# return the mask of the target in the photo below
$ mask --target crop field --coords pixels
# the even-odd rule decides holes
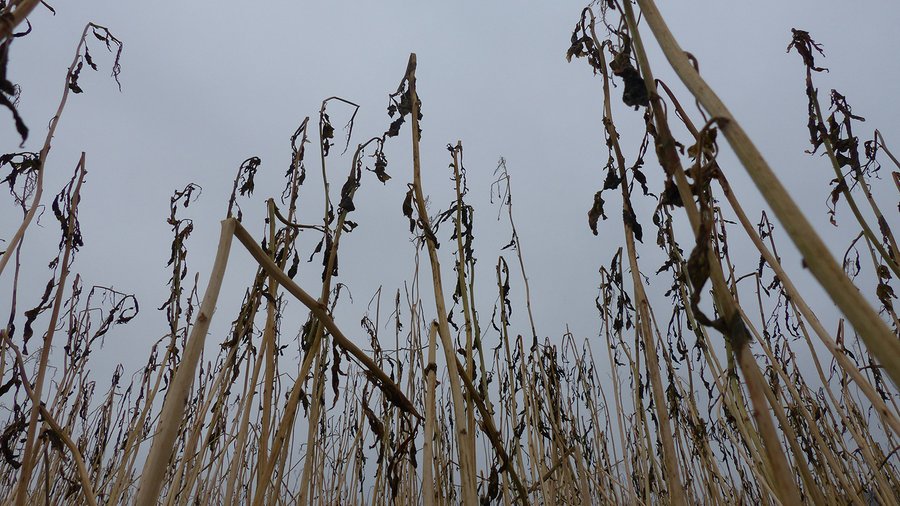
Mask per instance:
[[[566,172],[553,167],[540,201],[518,186],[517,168],[543,148],[539,135],[532,139],[534,153],[501,155],[476,177],[468,150],[484,151],[479,138],[446,141],[429,137],[431,116],[449,109],[421,71],[426,63],[421,51],[384,57],[392,80],[375,104],[337,95],[314,99],[318,109],[281,134],[284,164],[275,167],[264,155],[234,159],[213,222],[199,220],[200,170],[190,164],[172,181],[167,216],[146,216],[117,231],[114,206],[86,190],[94,183],[91,151],[70,162],[50,151],[78,122],[73,103],[127,88],[129,41],[112,27],[89,22],[74,43],[58,94],[37,97],[55,108],[49,122],[24,112],[29,88],[16,82],[16,62],[42,56],[18,51],[20,44],[52,30],[44,1],[0,0],[0,75],[2,220],[0,228],[0,490],[3,504],[253,504],[445,504],[900,505],[900,322],[895,305],[900,256],[893,230],[900,214],[900,151],[896,124],[870,125],[828,65],[828,47],[850,42],[851,33],[819,34],[797,27],[782,34],[795,94],[802,97],[804,120],[792,125],[772,116],[773,128],[801,132],[808,142],[795,148],[819,167],[821,195],[790,189],[702,72],[709,66],[683,47],[652,0],[605,0],[569,10],[568,39],[558,41],[558,58],[591,80],[595,121],[591,189],[575,220],[531,223],[524,220],[576,195],[553,190]],[[79,262],[113,263],[136,247],[162,252],[155,266],[131,262],[133,274],[165,266],[164,299],[146,300],[125,283],[86,279]],[[574,302],[575,288],[550,291],[535,282],[563,273],[570,244],[561,229],[603,244],[593,263],[575,267],[595,288],[586,305]],[[590,308],[575,331],[557,313],[565,306]],[[120,238],[120,249],[90,250],[92,232]],[[531,247],[554,249],[558,264],[529,261]],[[179,165],[190,142],[162,148],[169,164]],[[165,243],[141,235],[151,220],[164,223]],[[471,120],[511,129],[515,120],[484,115]],[[806,198],[816,199],[827,226],[807,215]],[[118,361],[103,352],[112,342],[127,343]],[[448,71],[445,80],[473,80]],[[378,124],[360,117],[375,110]]]

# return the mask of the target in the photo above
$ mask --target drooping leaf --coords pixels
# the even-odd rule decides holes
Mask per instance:
[[[598,235],[598,222],[601,217],[605,220],[607,217],[604,211],[604,201],[602,197],[602,191],[597,191],[594,196],[594,201],[592,207],[588,213],[588,220],[591,230],[594,235]]]
[[[16,129],[21,138],[21,145],[24,145],[29,131],[17,109],[16,104],[17,87],[7,79],[8,52],[11,44],[11,39],[0,45],[0,105],[8,109],[12,113]]]
[[[409,188],[404,199],[402,206],[402,211],[404,216],[408,218],[410,227],[410,234],[414,231],[416,226],[416,222],[413,218],[413,209],[412,205],[413,195],[414,194],[412,185],[409,185]]]

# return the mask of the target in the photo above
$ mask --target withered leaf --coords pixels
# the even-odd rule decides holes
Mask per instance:
[[[320,117],[320,126],[321,148],[324,156],[328,156],[330,148],[332,144],[329,139],[334,138],[334,128],[331,124],[328,114],[323,112]]]
[[[882,235],[882,237],[886,240],[892,235],[888,224],[886,220],[883,215],[879,214],[877,220],[879,225],[879,229]]]
[[[14,453],[13,448],[16,444],[12,442],[24,431],[27,423],[25,417],[20,415],[8,426],[4,430],[0,437],[0,451],[6,463],[12,468],[17,469],[21,466],[21,462],[17,460],[18,456]]]
[[[815,42],[810,36],[809,32],[792,28],[792,40],[787,47],[786,52],[790,52],[791,49],[795,49],[801,56],[806,66],[811,70],[818,72],[827,71],[826,68],[815,66],[814,51],[824,56],[824,52],[821,45]]]
[[[410,225],[410,233],[412,233],[415,229],[416,222],[413,218],[413,209],[412,205],[413,195],[413,189],[412,185],[409,185],[409,188],[404,199],[402,206],[403,215],[408,218]]]
[[[351,172],[341,190],[341,200],[339,204],[339,212],[350,212],[355,210],[355,205],[352,200],[356,190],[360,187],[360,170],[358,166]]]
[[[298,270],[299,262],[299,257],[297,252],[294,252],[293,258],[290,266],[287,273],[288,277],[292,280],[296,275]]]
[[[400,115],[396,120],[392,121],[386,134],[387,137],[395,137],[399,135],[400,129],[405,121],[404,117]]]
[[[625,88],[623,92],[623,102],[627,105],[637,109],[641,106],[645,107],[649,105],[649,96],[644,79],[641,76],[636,69],[629,67],[622,72],[621,76],[623,79]]]
[[[96,71],[98,68],[96,64],[93,61],[90,55],[89,50],[87,45],[85,45],[84,48],[85,52],[84,56],[86,61],[91,68]]]
[[[832,225],[837,226],[836,217],[836,206],[843,192],[849,190],[846,180],[843,178],[832,180],[833,188],[830,194],[830,200],[831,204],[828,212],[830,221]]]
[[[50,296],[55,285],[55,280],[51,279],[46,285],[42,296],[41,297],[39,304],[32,309],[25,312],[26,319],[23,331],[23,339],[24,343],[22,352],[27,354],[27,343],[34,333],[32,326],[38,315],[52,306],[48,302]]]
[[[593,205],[588,214],[589,225],[594,235],[598,235],[597,225],[600,218],[607,219],[603,207],[605,202],[602,198],[602,191],[595,192]]]
[[[4,384],[0,388],[0,398],[13,386],[18,384],[18,379],[17,374],[14,373],[12,377]]]
[[[640,169],[638,164],[636,163],[634,167],[632,167],[634,178],[641,185],[642,191],[644,195],[649,195],[649,190],[647,184],[647,180],[646,176]],[[642,160],[639,161],[642,163]]]
[[[637,217],[629,202],[623,208],[623,219],[628,226],[632,229],[634,236],[637,241],[642,243],[642,228],[637,219]]]
[[[698,232],[696,244],[689,257],[687,267],[690,282],[695,292],[699,292],[709,277],[710,268],[708,250],[709,252],[708,224],[702,223]]]
[[[672,179],[667,179],[664,185],[664,189],[660,199],[660,204],[664,205],[668,205],[676,207],[683,207],[684,205],[676,184]]]
[[[322,251],[323,246],[324,242],[324,236],[317,244],[313,252],[310,256],[307,262],[311,262],[315,255]]]
[[[7,78],[8,51],[12,41],[8,41],[0,45],[0,105],[10,110],[12,114],[17,132],[21,138],[21,144],[23,146],[28,136],[28,129],[18,111],[15,105],[15,97],[17,93],[16,87]]]
[[[246,196],[251,195],[255,188],[255,176],[261,163],[261,159],[255,156],[247,159],[242,163],[239,169],[239,175],[241,183],[239,189],[239,194],[242,196]]]
[[[889,284],[883,283],[879,283],[876,289],[876,294],[878,298],[885,307],[891,310],[893,307],[891,299],[896,299],[897,297],[892,289]]]
[[[618,187],[621,181],[621,179],[615,169],[610,164],[604,183],[603,190],[609,190],[614,189]]]
[[[385,183],[392,178],[386,173],[386,169],[388,162],[383,152],[379,150],[379,151],[375,153],[375,167],[374,171],[373,171],[380,182]]]
[[[81,70],[83,66],[83,62],[80,60],[74,70],[69,74],[68,87],[72,92],[78,94],[84,91],[79,87],[77,83],[79,76]]]
[[[331,382],[334,395],[333,407],[335,406],[339,398],[339,392],[340,376],[342,375],[346,376],[345,372],[341,371],[340,367],[342,356],[342,352],[336,344],[333,344],[332,350],[333,356],[333,361],[331,371]]]

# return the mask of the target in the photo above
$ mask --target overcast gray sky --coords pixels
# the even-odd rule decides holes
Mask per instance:
[[[121,94],[108,76],[112,58],[92,39],[91,52],[101,71],[82,71],[83,95],[71,96],[46,167],[47,204],[70,176],[82,149],[87,153],[88,176],[80,215],[86,243],[75,264],[87,282],[136,293],[144,309],[139,319],[106,340],[109,360],[133,361],[130,371],[144,362],[149,345],[164,333],[164,315],[154,309],[165,299],[170,236],[166,222],[169,194],[193,181],[203,187],[201,199],[182,214],[195,220],[188,262],[204,288],[236,167],[249,155],[263,159],[255,199],[244,203],[245,225],[258,235],[263,201],[278,190],[290,156],[288,138],[307,114],[315,119],[321,100],[335,94],[361,105],[351,146],[385,130],[387,94],[396,89],[410,52],[418,53],[418,87],[423,103],[424,184],[434,210],[445,209],[452,198],[445,145],[462,139],[476,219],[476,251],[481,285],[492,285],[497,249],[510,239],[505,222],[497,223],[497,206],[489,204],[489,189],[498,158],[505,156],[512,178],[515,214],[531,283],[539,335],[558,337],[568,325],[582,339],[596,336],[597,266],[608,263],[622,239],[619,212],[610,212],[598,238],[591,234],[585,218],[595,191],[602,187],[606,154],[601,128],[602,86],[584,61],[565,62],[565,53],[583,2],[221,2],[202,1],[177,3],[88,1],[75,3],[55,2],[56,16],[39,7],[31,18],[35,32],[12,45],[9,78],[22,86],[20,109],[32,132],[25,148],[38,151],[61,93],[67,67],[85,22],[104,24],[123,42]],[[867,121],[858,134],[868,138],[875,127],[900,147],[900,102],[890,95],[900,80],[898,60],[900,5],[895,2],[659,2],[664,15],[683,47],[699,59],[702,71],[835,251],[842,251],[853,228],[833,229],[824,214],[831,170],[826,160],[808,155],[803,69],[798,55],[785,53],[792,27],[808,30],[825,48],[830,73],[816,76],[823,94],[837,87]],[[388,147],[392,180],[384,186],[365,173],[354,219],[361,226],[342,243],[341,282],[348,283],[356,303],[337,312],[352,335],[368,298],[381,283],[390,294],[412,275],[407,224],[399,210],[411,173],[408,127]],[[25,238],[26,280],[43,287],[58,237],[50,215]],[[253,270],[248,256],[236,245],[211,342],[219,342]],[[754,220],[763,207],[754,188],[723,145],[723,165]],[[631,160],[642,135],[640,114],[622,106],[614,112]],[[316,156],[309,156],[303,220],[310,223],[321,218]],[[6,111],[0,112],[2,152],[16,151],[19,142]],[[336,191],[345,178],[350,157],[332,156],[328,166]],[[677,81],[653,43],[648,43],[657,76],[673,86]],[[0,217],[1,236],[9,238],[20,217],[8,201]],[[300,284],[317,293],[319,262],[301,265]],[[650,275],[658,266],[652,231],[646,239],[644,268]],[[661,170],[650,157],[646,169],[653,192],[661,189]],[[25,287],[19,308],[33,307],[39,290]],[[348,120],[348,109],[334,105],[330,112],[336,126]],[[642,199],[639,214],[649,232],[651,201]],[[0,280],[0,306],[7,307],[9,275]],[[479,310],[486,321],[494,296],[481,296]],[[803,279],[797,256],[785,265]],[[897,223],[896,209],[887,204],[890,223]],[[783,256],[792,252],[781,234]],[[305,241],[307,255],[316,241]],[[755,269],[754,254],[745,269]]]

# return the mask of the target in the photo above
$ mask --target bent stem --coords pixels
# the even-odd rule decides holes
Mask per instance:
[[[151,506],[157,504],[159,494],[174,448],[175,441],[183,418],[197,366],[216,305],[226,269],[235,228],[239,225],[236,219],[230,218],[221,221],[221,232],[215,259],[206,291],[193,328],[185,346],[182,358],[175,372],[165,398],[149,454],[145,462],[138,489],[136,501],[136,506]]]

